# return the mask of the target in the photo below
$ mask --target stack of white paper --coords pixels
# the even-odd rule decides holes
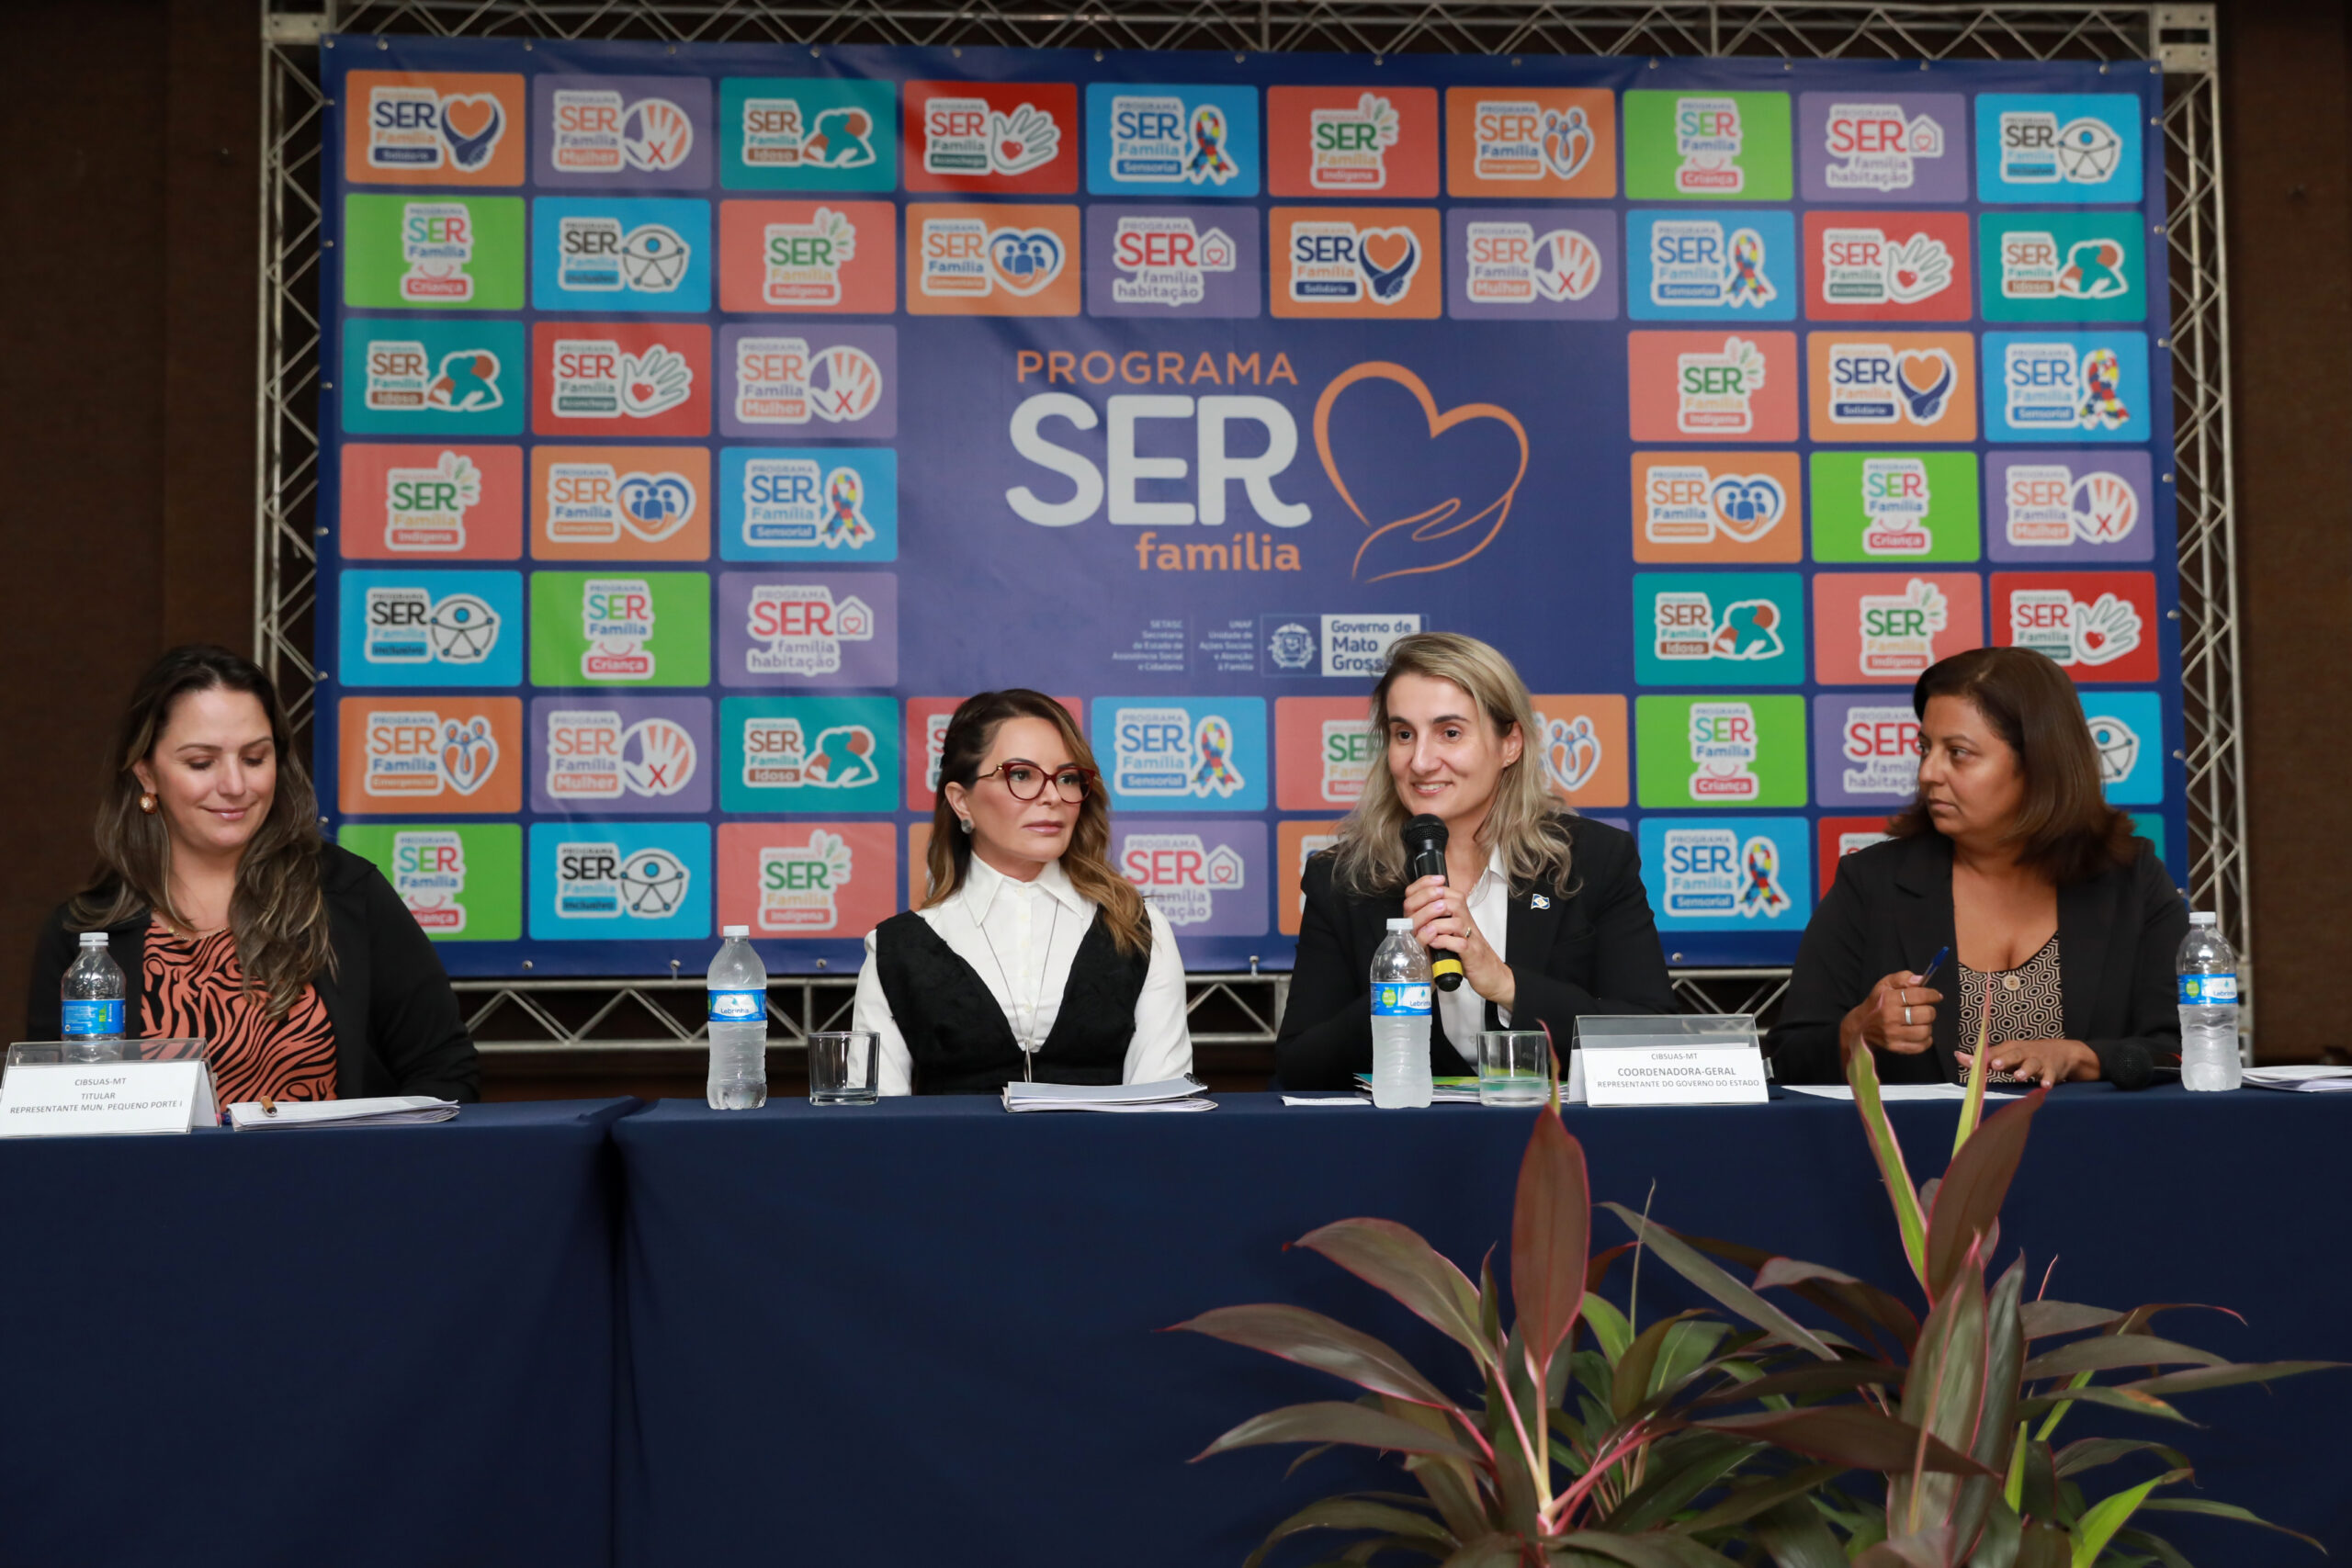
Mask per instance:
[[[2309,1065],[2246,1068],[2242,1078],[2246,1086],[2282,1090],[2306,1092],[2352,1092],[2352,1067]]]
[[[1182,1078],[1151,1083],[1091,1086],[1035,1082],[1009,1082],[1003,1091],[1004,1107],[1010,1111],[1071,1111],[1125,1112],[1203,1111],[1215,1110],[1215,1102],[1203,1097],[1206,1085],[1189,1076]]]
[[[1881,1086],[1880,1096],[1883,1102],[1930,1100],[1962,1101],[1967,1098],[1966,1086],[1959,1084],[1928,1083],[1925,1084],[1886,1084]],[[1845,1085],[1788,1085],[1780,1086],[1792,1092],[1825,1098],[1849,1100],[1854,1097],[1852,1088]],[[2019,1098],[2015,1092],[1999,1092],[1988,1089],[1984,1096],[1987,1101]]]
[[[459,1108],[456,1102],[427,1096],[399,1096],[317,1101],[275,1101],[267,1111],[260,1102],[236,1102],[228,1107],[231,1125],[237,1130],[296,1127],[376,1127],[438,1122],[457,1117]]]

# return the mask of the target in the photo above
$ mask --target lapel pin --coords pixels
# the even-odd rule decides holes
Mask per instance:
[[[1540,910],[1551,908],[1551,901],[1548,896],[1538,893],[1531,896],[1531,908]]]

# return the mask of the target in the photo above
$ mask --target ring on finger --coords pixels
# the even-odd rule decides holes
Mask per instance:
[[[1911,1009],[1906,1005],[1904,1009],[1904,1021],[1906,1026],[1912,1025]]]

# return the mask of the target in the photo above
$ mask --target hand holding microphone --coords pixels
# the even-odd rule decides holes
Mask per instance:
[[[1414,883],[1433,875],[1442,880],[1446,874],[1445,852],[1450,833],[1444,823],[1433,815],[1423,814],[1411,818],[1401,831],[1408,863],[1408,879]],[[1433,981],[1442,991],[1453,992],[1462,985],[1464,974],[1462,960],[1456,953],[1431,948],[1431,972]]]

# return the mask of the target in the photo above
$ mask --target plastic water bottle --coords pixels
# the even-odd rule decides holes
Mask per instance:
[[[2177,965],[2184,1089],[2199,1091],[2230,1090],[2241,1087],[2243,1070],[2238,1042],[2238,992],[2235,955],[2217,928],[2214,913],[2199,910],[2190,915],[2190,930],[2178,952]]]
[[[110,956],[106,931],[81,932],[78,955],[61,980],[62,1024],[65,1059],[75,1063],[120,1061],[126,1020],[126,980],[122,971]]]
[[[721,928],[724,941],[707,973],[707,1014],[710,1051],[706,1102],[716,1110],[754,1109],[765,1104],[766,977],[763,964],[750,943],[748,926],[733,925]]]
[[[1430,1054],[1432,999],[1431,971],[1428,953],[1413,937],[1411,920],[1398,917],[1386,921],[1387,935],[1374,956],[1370,976],[1373,1042],[1373,1099],[1376,1108],[1422,1108],[1431,1104],[1433,1094]]]

